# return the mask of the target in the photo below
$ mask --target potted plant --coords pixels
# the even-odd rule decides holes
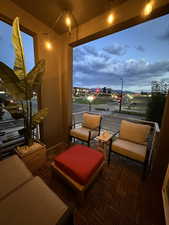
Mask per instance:
[[[23,134],[25,138],[25,142],[26,146],[25,148],[32,148],[35,143],[33,131],[38,124],[44,119],[48,112],[47,108],[43,109],[33,115],[32,112],[32,100],[34,93],[38,94],[40,90],[42,78],[45,68],[45,61],[41,60],[37,63],[31,71],[27,73],[26,71],[26,67],[25,63],[23,46],[20,32],[19,23],[19,19],[20,18],[16,17],[13,22],[12,29],[12,42],[15,54],[15,59],[14,68],[12,69],[2,62],[0,62],[0,77],[2,80],[4,86],[12,97],[21,104],[24,117],[24,125]]]

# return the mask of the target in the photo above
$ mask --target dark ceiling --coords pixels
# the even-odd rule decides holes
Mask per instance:
[[[127,1],[128,0],[29,0],[25,1],[21,0],[12,0],[12,1],[25,10],[52,28],[55,24],[55,31],[60,34],[66,31],[67,31],[67,29],[64,23],[63,19],[60,19],[58,23],[56,25],[55,22],[58,16],[66,10],[71,11],[77,22],[79,24],[85,23],[87,21],[103,13],[107,10],[112,8]]]

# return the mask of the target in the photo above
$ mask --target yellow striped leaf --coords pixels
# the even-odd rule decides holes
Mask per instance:
[[[26,69],[24,57],[24,52],[23,47],[22,40],[20,32],[19,23],[19,19],[20,18],[16,17],[13,22],[12,37],[12,41],[15,52],[15,59],[14,70],[16,74],[20,80],[26,77]]]

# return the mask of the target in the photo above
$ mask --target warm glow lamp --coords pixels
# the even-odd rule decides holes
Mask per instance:
[[[144,8],[143,15],[146,16],[150,15],[152,11],[153,7],[153,4],[151,0],[150,2],[146,3],[145,7]]]
[[[47,41],[46,40],[45,45],[46,49],[51,50],[52,49],[52,45],[51,42]]]
[[[68,27],[69,33],[71,33],[72,25],[76,24],[74,25],[78,26],[77,20],[76,19],[72,12],[67,10],[64,10],[64,11],[60,13],[60,14],[56,19],[52,27],[52,29],[54,29],[59,21],[63,19],[66,26]],[[51,49],[50,46],[49,48]]]
[[[107,22],[108,24],[112,24],[114,21],[114,16],[111,12],[111,14],[109,14],[107,18]]]
[[[70,33],[71,31],[71,19],[69,15],[66,15],[65,19],[65,23],[69,30]]]
[[[71,26],[71,20],[69,16],[66,16],[65,21],[65,23],[68,27]]]
[[[94,96],[90,95],[91,96],[87,96],[87,99],[89,103],[89,113],[91,110],[91,105],[92,101],[96,98]]]
[[[87,99],[90,103],[91,102],[94,100],[94,96],[90,95],[92,96],[88,96]]]

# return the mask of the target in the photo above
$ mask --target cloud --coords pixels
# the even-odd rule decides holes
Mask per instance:
[[[94,47],[90,46],[85,46],[81,47],[76,47],[73,52],[73,59],[75,62],[79,62],[80,61],[85,60],[85,57],[99,57],[99,53],[100,54]],[[102,54],[102,57],[106,57],[107,56]]]
[[[129,90],[133,89],[138,89],[147,90],[151,85],[151,80],[159,80],[165,78],[169,75],[169,60],[158,61],[153,63],[144,59],[140,59],[138,60],[134,59],[130,59],[126,60],[115,59],[109,54],[102,50],[93,55],[94,49],[92,49],[92,52],[88,53],[89,51],[81,47],[80,54],[83,53],[83,60],[75,61],[73,66],[74,72],[74,86],[93,87],[105,87],[103,86],[111,87],[116,89],[120,87],[121,83],[120,78],[123,77],[124,79],[124,87]]]
[[[94,47],[90,46],[84,46],[84,48],[83,48],[85,51],[87,53],[97,57],[98,56],[98,52]]]
[[[169,23],[167,27],[167,28],[162,34],[157,37],[158,39],[166,41],[169,41]]]
[[[141,52],[145,52],[145,48],[144,50],[143,46],[139,45],[135,47],[136,49],[137,50]]]
[[[128,46],[126,45],[114,44],[109,47],[104,48],[103,50],[108,53],[112,55],[121,56],[126,54]]]
[[[84,56],[85,58],[83,48],[78,48],[78,47],[74,49],[73,52],[73,61],[76,62],[83,60],[84,60]]]

